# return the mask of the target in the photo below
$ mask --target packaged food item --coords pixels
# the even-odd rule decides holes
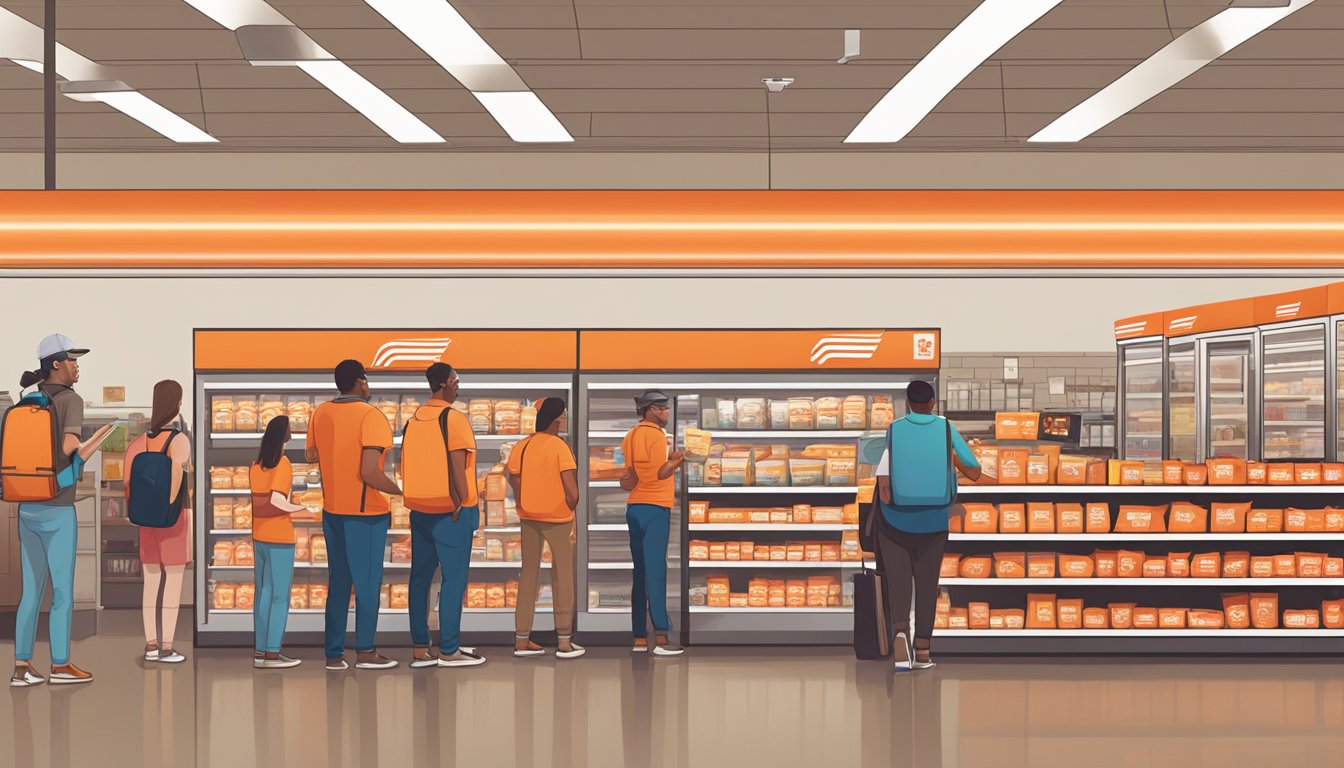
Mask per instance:
[[[1208,479],[1208,469],[1207,465],[1201,464],[1185,464],[1183,471],[1183,484],[1194,486],[1201,486],[1206,484]]]
[[[968,503],[963,505],[964,511],[964,520],[963,527],[965,533],[998,533],[998,511],[992,504],[982,503]]]
[[[1136,608],[1136,604],[1132,603],[1110,603],[1108,607],[1110,614],[1110,627],[1116,629],[1129,629],[1133,628],[1134,612]]]
[[[1165,578],[1167,563],[1166,558],[1147,558],[1142,565],[1142,576],[1145,578]]]
[[[258,432],[258,405],[255,399],[239,397],[235,399],[234,413],[235,431],[240,432]]]
[[[1142,576],[1143,563],[1147,560],[1145,553],[1139,551],[1119,550],[1116,556],[1116,575],[1120,578],[1138,578]]]
[[[237,498],[232,505],[233,513],[232,527],[239,530],[250,529],[252,526],[252,507],[250,498]]]
[[[1180,553],[1169,553],[1167,556],[1167,576],[1171,578],[1185,578],[1190,576],[1190,557],[1191,553],[1186,552]]]
[[[1047,502],[1029,502],[1027,506],[1027,529],[1029,533],[1055,533],[1055,511],[1053,503]]]
[[[1016,503],[1004,503],[999,505],[999,533],[1026,533],[1026,510],[1024,504]]]
[[[1242,551],[1232,551],[1224,553],[1222,568],[1222,577],[1227,578],[1248,578],[1250,570],[1250,553]]]
[[[211,408],[212,418],[211,429],[215,432],[235,432],[235,411],[234,398],[230,396],[213,396],[211,400]]]
[[[844,524],[844,507],[812,507],[812,522],[818,524]]]
[[[235,607],[235,602],[237,587],[233,584],[220,583],[215,585],[212,594],[212,602],[214,610],[233,610]]]
[[[1054,578],[1056,574],[1056,557],[1054,553],[1036,552],[1027,554],[1027,578]]]
[[[895,419],[895,406],[891,397],[886,395],[874,395],[872,399],[870,410],[869,428],[873,430],[885,430]]]
[[[846,430],[865,430],[868,426],[868,405],[867,398],[862,395],[851,395],[844,398],[841,411],[842,428]]]
[[[1059,629],[1082,629],[1083,599],[1058,599],[1056,603],[1057,625]]]
[[[968,608],[951,608],[949,618],[949,628],[954,629],[968,629],[969,625]]]
[[[684,429],[685,441],[685,454],[688,461],[703,462],[709,458],[712,441],[712,436],[710,432],[692,427],[688,427]]]
[[[1107,462],[1099,460],[1091,461],[1087,465],[1086,484],[1089,485],[1102,486],[1107,484],[1108,480],[1107,469]]]
[[[1272,532],[1276,533],[1283,531],[1284,511],[1280,509],[1253,509],[1248,512],[1246,519],[1246,532],[1259,533]]]
[[[1262,485],[1267,484],[1268,478],[1268,464],[1263,462],[1247,462],[1247,483],[1253,485]]]
[[[1187,625],[1193,629],[1221,629],[1224,625],[1224,612],[1215,610],[1190,609],[1187,613]]]
[[[972,602],[967,604],[968,614],[968,628],[973,629],[990,629],[990,609],[988,603],[980,602]]]
[[[763,430],[767,428],[769,415],[767,402],[766,398],[740,398],[735,401],[735,421],[737,429],[744,430]]]
[[[1326,531],[1326,510],[1322,509],[1306,509],[1305,531],[1309,532],[1318,533]]]
[[[1166,505],[1149,506],[1127,505],[1120,506],[1115,528],[1116,532],[1133,533],[1158,533],[1165,532],[1165,521]]]
[[[525,435],[535,434],[538,409],[536,405],[537,401],[531,401],[524,405],[521,411],[521,432]],[[501,455],[501,462],[507,462],[507,457]]]
[[[521,434],[521,413],[522,407],[521,402],[514,400],[499,400],[494,403],[494,413],[493,417],[494,433],[502,435],[516,435]]]
[[[813,523],[813,507],[809,504],[794,504],[790,510],[790,522],[794,524],[809,524]]]
[[[1322,467],[1320,463],[1296,463],[1294,466],[1294,483],[1300,485],[1312,485],[1321,484],[1322,480]]]
[[[1183,478],[1184,462],[1177,460],[1168,460],[1162,462],[1163,477],[1163,484],[1170,485],[1179,485],[1183,484]]]
[[[1168,528],[1169,532],[1179,533],[1207,532],[1208,528],[1208,510],[1198,505],[1185,502],[1174,502],[1170,510]]]
[[[1267,474],[1267,482],[1271,485],[1290,485],[1294,484],[1295,478],[1295,472],[1294,465],[1289,463],[1273,463],[1268,465]]]
[[[796,487],[824,486],[827,459],[789,459],[789,469],[792,485]]]
[[[255,564],[254,557],[254,549],[253,542],[248,539],[238,540],[234,545],[233,565],[250,566]]]
[[[1323,572],[1323,576],[1327,578],[1335,578],[1344,577],[1344,558],[1328,557],[1324,559]]]
[[[1253,578],[1270,578],[1274,576],[1274,556],[1252,556],[1250,566],[1250,573]]]
[[[1027,464],[1027,484],[1034,484],[1043,485],[1051,483],[1050,463],[1048,455],[1041,453],[1029,453]]]
[[[1085,517],[1082,505],[1075,503],[1060,503],[1055,506],[1057,520],[1056,528],[1058,533],[1065,534],[1083,533],[1085,528]]]
[[[1093,578],[1095,571],[1095,564],[1092,556],[1060,553],[1058,559],[1059,575],[1064,578]]]
[[[310,584],[308,587],[308,601],[310,609],[324,609],[326,605],[328,594],[328,587],[324,584]]]
[[[1026,472],[1029,453],[1026,449],[1004,447],[1000,446],[998,452],[998,483],[1002,485],[1021,485],[1026,483]]]
[[[980,465],[982,473],[977,483],[993,485],[998,483],[998,446],[980,445],[972,446],[972,452]]]
[[[210,468],[211,488],[217,490],[232,489],[233,467],[225,467],[217,466]]]
[[[1278,593],[1250,593],[1250,618],[1252,627],[1256,629],[1273,629],[1278,628],[1279,619],[1278,598]]]
[[[1221,553],[1214,552],[1194,555],[1191,560],[1191,576],[1197,578],[1219,578],[1221,571]]]
[[[945,553],[941,561],[940,566],[939,578],[954,578],[958,576],[959,572],[960,554]]]
[[[1324,628],[1331,629],[1339,629],[1344,628],[1344,600],[1328,600],[1322,602],[1321,613],[1321,623]]]
[[[1119,466],[1120,478],[1119,485],[1126,486],[1145,485],[1145,467],[1143,462],[1135,461],[1121,461]]]
[[[328,563],[325,536],[321,534],[313,534],[310,539],[310,547],[312,558],[313,564]]]
[[[393,610],[408,610],[408,595],[409,585],[404,583],[395,583],[390,585],[389,596],[389,607]]]
[[[1086,533],[1109,533],[1111,524],[1109,506],[1106,502],[1087,502],[1086,507]]]
[[[829,487],[842,487],[855,486],[857,482],[856,474],[857,466],[856,458],[827,458],[825,465],[825,485]]]
[[[842,532],[841,549],[841,559],[845,561],[856,561],[861,559],[861,552],[857,530],[847,530]]]
[[[249,468],[244,465],[239,467],[235,467],[233,473],[230,484],[233,490],[246,490],[250,489],[250,481]]]
[[[1344,484],[1344,463],[1324,463],[1322,466],[1321,481],[1323,484],[1332,485]]]
[[[730,458],[725,456],[721,461],[720,469],[721,473],[721,484],[725,487],[749,487],[755,485],[755,466],[751,457],[736,457]]]
[[[817,430],[840,429],[842,404],[838,397],[818,397],[814,403],[816,426]]]
[[[1057,483],[1063,485],[1083,485],[1086,481],[1087,468],[1090,462],[1087,457],[1067,456],[1062,456],[1057,467]]]
[[[1119,553],[1116,551],[1110,551],[1096,550],[1092,557],[1095,564],[1095,576],[1099,578],[1113,578],[1118,576],[1118,557]]]
[[[286,406],[283,398],[278,395],[263,395],[258,404],[258,425],[259,431],[264,431],[271,421],[278,416],[286,415]]]
[[[1187,625],[1187,619],[1188,609],[1184,608],[1162,607],[1158,609],[1158,626],[1162,629],[1184,629]]]
[[[1246,464],[1244,460],[1233,458],[1214,458],[1205,463],[1208,469],[1207,479],[1209,485],[1243,485],[1247,484],[1246,475]]]
[[[1109,629],[1109,624],[1110,612],[1108,609],[1092,607],[1094,608],[1084,608],[1082,618],[1084,629]]]
[[[976,555],[969,555],[961,559],[959,570],[960,578],[987,578],[991,577],[992,561],[990,556]]]
[[[1250,628],[1252,622],[1251,613],[1250,595],[1243,593],[1223,594],[1222,599],[1226,621],[1226,626],[1230,629],[1245,629]],[[1275,613],[1278,608],[1275,604]]]
[[[993,554],[995,577],[1000,578],[1027,578],[1026,552],[997,552]]]
[[[1314,609],[1308,609],[1306,610],[1285,610],[1283,617],[1283,627],[1290,629],[1315,629],[1320,627],[1320,619],[1319,612]]]
[[[212,565],[221,566],[233,565],[233,560],[234,548],[232,543],[228,541],[216,541],[213,546]]]
[[[1154,629],[1158,628],[1159,612],[1156,607],[1150,607],[1136,606],[1133,610],[1133,629]]]
[[[468,419],[473,432],[477,434],[489,434],[493,421],[493,409],[490,399],[471,399],[468,403]]]
[[[1040,414],[1036,412],[1003,412],[995,413],[995,440],[1011,440],[1034,441],[1039,438],[1039,426]]]
[[[1056,594],[1028,594],[1028,606],[1026,616],[1026,628],[1033,629],[1057,629],[1056,606]]]
[[[1247,530],[1247,515],[1251,508],[1251,503],[1212,502],[1210,510],[1211,520],[1209,530],[1213,532],[1222,532],[1241,533]]]
[[[212,527],[216,529],[230,529],[232,526],[233,504],[231,499],[227,498],[215,498],[212,502]]]
[[[707,523],[707,517],[710,505],[709,501],[699,500],[693,500],[688,503],[688,523]]]
[[[1296,557],[1296,576],[1303,578],[1324,578],[1324,562],[1326,557],[1325,553],[1315,553],[1297,552]]]
[[[812,398],[798,397],[790,397],[788,401],[789,415],[789,429],[809,430],[816,429],[815,412],[815,404]]]
[[[507,607],[505,584],[495,583],[488,583],[485,585],[486,597],[486,608],[491,609],[503,609]]]
[[[1325,510],[1325,521],[1326,525],[1325,530],[1328,532],[1344,532],[1344,509],[1336,509],[1328,506]]]

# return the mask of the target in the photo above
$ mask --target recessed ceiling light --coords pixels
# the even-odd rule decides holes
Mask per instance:
[[[919,62],[878,102],[845,139],[845,143],[888,143],[902,140],[966,77],[1002,47],[1063,0],[985,0]]]
[[[1161,93],[1289,15],[1310,4],[1314,0],[1291,0],[1289,5],[1273,7],[1262,5],[1244,6],[1237,3],[1183,34],[1112,83],[1057,119],[1027,140],[1036,143],[1068,143],[1082,140]]]

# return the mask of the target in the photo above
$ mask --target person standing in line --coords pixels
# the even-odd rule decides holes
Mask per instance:
[[[671,621],[667,606],[667,547],[669,542],[671,508],[675,502],[675,473],[686,461],[682,451],[669,452],[668,437],[665,430],[670,418],[670,398],[661,392],[650,390],[636,397],[634,402],[641,421],[627,433],[622,443],[622,451],[627,469],[620,486],[628,492],[626,517],[629,530],[633,569],[631,608],[634,642],[632,650],[637,653],[649,652],[647,621],[652,616],[655,635],[654,655],[679,656],[685,650],[670,641]]]
[[[369,387],[364,366],[356,360],[345,360],[336,366],[333,377],[340,396],[317,407],[311,414],[305,452],[307,461],[319,463],[323,498],[323,529],[328,551],[328,596],[325,612],[326,670],[338,671],[350,668],[344,657],[349,595],[355,590],[357,669],[389,669],[398,663],[379,654],[375,647],[386,538],[390,523],[389,503],[383,494],[401,495],[401,490],[384,472],[385,453],[393,444],[392,428],[385,416],[369,402]]]
[[[38,383],[48,402],[58,437],[53,465],[61,488],[49,501],[19,503],[18,524],[22,573],[22,596],[17,611],[15,631],[15,667],[10,684],[14,687],[26,687],[47,682],[31,666],[41,605],[48,576],[53,587],[49,618],[49,640],[52,684],[74,684],[92,682],[93,675],[75,666],[69,658],[78,527],[75,505],[75,482],[82,465],[112,429],[104,426],[88,443],[80,445],[85,403],[72,387],[79,381],[79,358],[88,353],[62,334],[51,334],[37,345],[38,370],[23,372],[19,385],[25,389]]]
[[[982,472],[973,451],[956,429],[945,418],[932,414],[936,406],[936,393],[931,383],[914,380],[906,389],[909,413],[888,428],[886,449],[876,472],[882,513],[877,522],[878,569],[884,574],[894,635],[893,651],[897,670],[926,669],[935,666],[931,658],[931,641],[940,566],[948,538],[949,509],[955,497],[957,481],[954,464],[973,482]],[[913,662],[909,642],[912,583],[915,614]]]
[[[487,661],[472,648],[460,647],[461,618],[469,571],[472,539],[480,523],[476,474],[476,443],[468,417],[451,406],[459,391],[459,376],[449,364],[438,362],[427,367],[426,375],[432,398],[418,409],[403,429],[402,470],[406,506],[411,510],[412,562],[408,588],[409,622],[414,647],[412,668],[477,666]],[[428,619],[429,586],[436,569],[441,571],[439,603],[440,641],[437,654],[432,648]]]
[[[536,433],[517,444],[510,454],[507,468],[520,520],[522,560],[516,618],[515,657],[543,656],[545,650],[530,640],[544,543],[549,546],[552,556],[551,582],[554,600],[554,619],[558,637],[557,658],[568,659],[581,657],[587,650],[572,641],[575,606],[575,582],[576,510],[579,499],[576,460],[568,444],[558,436],[566,424],[566,404],[560,397],[542,399],[537,411]]]
[[[143,571],[142,616],[146,643],[144,657],[146,661],[162,663],[182,663],[186,657],[172,648],[180,606],[186,565],[191,559],[191,511],[186,502],[189,496],[190,439],[172,425],[179,421],[182,403],[183,389],[177,381],[165,380],[155,384],[149,431],[139,436],[127,446],[124,465],[129,477],[134,471],[134,459],[142,454],[156,452],[167,453],[171,460],[172,483],[168,500],[181,510],[176,522],[168,528],[139,527],[139,554]],[[126,482],[126,496],[130,499],[133,483]],[[164,597],[159,601],[160,586]]]
[[[263,435],[257,459],[250,467],[249,474],[252,503],[252,529],[254,544],[255,574],[254,624],[255,642],[254,668],[283,669],[298,666],[302,661],[284,656],[280,651],[287,620],[294,564],[296,536],[291,514],[305,510],[304,506],[292,503],[290,499],[293,488],[293,471],[291,462],[284,454],[285,446],[293,438],[288,416],[277,416],[269,422]]]

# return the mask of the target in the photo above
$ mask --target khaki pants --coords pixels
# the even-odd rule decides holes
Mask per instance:
[[[549,545],[552,556],[551,580],[554,609],[554,621],[558,636],[568,636],[572,634],[575,609],[575,545],[570,543],[570,534],[577,522],[550,523],[525,519],[520,521],[521,535],[522,565],[516,614],[516,633],[522,635],[532,631],[543,546],[543,541]]]

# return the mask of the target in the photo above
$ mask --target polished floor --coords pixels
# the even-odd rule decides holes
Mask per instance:
[[[190,661],[177,667],[147,665],[139,659],[138,615],[106,612],[97,637],[77,644],[74,659],[98,676],[90,686],[11,689],[0,701],[0,762],[23,767],[344,766],[363,768],[417,766],[525,767],[684,766],[786,767],[983,766],[998,768],[1069,766],[1216,766],[1344,766],[1344,666],[1332,660],[946,660],[934,671],[894,675],[882,664],[854,661],[846,649],[809,650],[697,648],[681,659],[638,658],[618,649],[595,649],[581,661],[515,660],[503,649],[482,649],[491,662],[474,669],[328,673],[321,668],[321,649],[298,649],[306,664],[292,671],[253,671],[247,651],[185,648]],[[46,670],[45,644],[39,645],[38,667]]]

